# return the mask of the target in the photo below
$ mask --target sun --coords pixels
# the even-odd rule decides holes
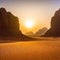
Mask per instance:
[[[32,19],[26,19],[24,23],[25,27],[28,28],[33,28],[34,24],[34,20]]]

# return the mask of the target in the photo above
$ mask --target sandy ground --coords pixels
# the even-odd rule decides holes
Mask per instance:
[[[60,41],[59,40],[57,41],[58,40],[52,41],[48,40],[50,41],[30,41],[22,42],[8,43],[0,43],[0,60],[60,60]]]

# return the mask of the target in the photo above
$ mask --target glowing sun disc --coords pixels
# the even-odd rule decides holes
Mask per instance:
[[[25,27],[30,28],[32,28],[34,25],[34,21],[32,20],[26,20],[25,23]]]

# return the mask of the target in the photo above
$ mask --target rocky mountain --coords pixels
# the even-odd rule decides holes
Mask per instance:
[[[19,21],[18,17],[14,16],[11,12],[7,12],[5,8],[0,8],[0,38],[5,38],[3,37],[7,38],[10,37],[11,38],[15,38],[23,40],[30,39],[31,39],[31,38],[24,35],[22,33],[19,28]]]
[[[27,32],[26,35],[31,36],[35,34],[32,32]]]
[[[48,29],[46,27],[42,27],[44,28],[38,30],[36,33],[36,35],[40,36],[45,34],[46,33]]]
[[[27,32],[26,35],[32,37],[39,37],[43,35],[47,32],[48,29],[45,27],[44,27],[40,29],[36,32],[35,33],[31,32]]]
[[[51,28],[46,32],[44,36],[53,37],[60,37],[60,9],[58,10],[57,10],[51,20]]]
[[[0,8],[0,36],[17,36],[19,33],[19,31],[21,35],[22,34],[20,30],[19,29],[19,22],[18,18],[11,13],[12,12],[8,12],[4,9],[6,8]]]

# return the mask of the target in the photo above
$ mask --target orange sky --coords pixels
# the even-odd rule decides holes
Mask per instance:
[[[4,1],[0,0],[0,7],[4,7],[8,10],[7,11],[13,12],[12,13],[18,17],[19,17],[20,24],[20,28],[23,33],[30,32],[32,31],[35,32],[39,29],[45,27],[49,28],[50,26],[50,24],[51,18],[56,10],[60,8],[60,1],[58,0],[34,0],[36,1],[32,0],[2,0]],[[33,23],[35,23],[34,27],[31,29],[26,28],[23,23],[27,18],[32,19],[36,22]]]

